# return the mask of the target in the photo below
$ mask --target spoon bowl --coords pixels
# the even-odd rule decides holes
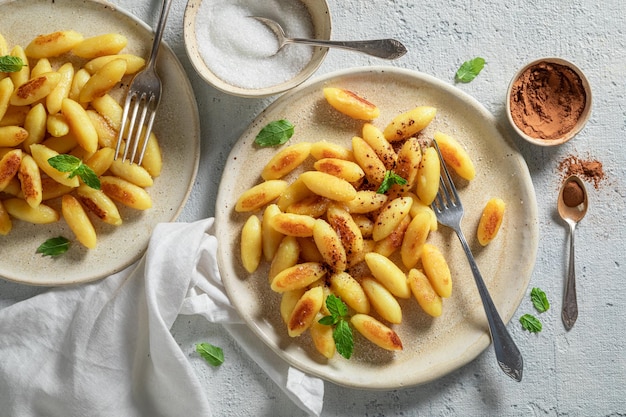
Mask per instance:
[[[384,39],[357,41],[341,41],[319,40],[287,37],[283,29],[278,22],[264,17],[250,16],[264,24],[276,35],[279,45],[277,52],[286,45],[298,43],[314,46],[329,47],[335,47],[360,52],[383,59],[396,59],[404,55],[407,51],[404,45],[400,42],[394,39]]]
[[[565,180],[560,190],[557,205],[558,212],[560,216],[569,226],[569,232],[570,248],[568,273],[563,301],[562,314],[562,320],[566,329],[570,331],[578,317],[578,311],[576,291],[575,264],[575,228],[585,215],[588,208],[588,196],[584,185],[582,181],[579,177],[572,175]]]

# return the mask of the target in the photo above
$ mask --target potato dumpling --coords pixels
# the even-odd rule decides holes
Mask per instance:
[[[284,213],[280,212],[271,217],[268,221],[269,226],[286,236],[305,237],[313,236],[313,229],[316,219],[306,215],[291,213]]]
[[[283,238],[283,234],[277,231],[270,226],[269,220],[275,215],[281,213],[280,208],[275,204],[270,204],[264,209],[262,217],[262,238],[263,254],[266,261],[271,262]]]
[[[329,223],[323,219],[316,219],[313,229],[313,238],[325,262],[333,271],[340,272],[344,271],[347,266],[346,252],[339,236]]]
[[[7,213],[13,217],[13,218],[35,224],[47,224],[59,221],[60,217],[59,213],[54,209],[44,204],[40,204],[36,207],[31,207],[25,200],[18,198],[11,198],[3,201],[4,207]]]
[[[416,134],[428,126],[435,116],[437,111],[436,107],[428,106],[419,106],[395,117],[387,126],[383,132],[385,137],[388,141],[393,142],[408,138]]]
[[[14,106],[24,106],[32,104],[46,97],[54,89],[61,79],[61,74],[57,72],[47,72],[29,80],[15,89],[12,94],[10,100],[10,104]]]
[[[359,181],[365,174],[362,168],[354,162],[336,158],[322,158],[314,163],[314,168],[319,171],[339,177],[351,183]]]
[[[452,284],[451,273],[447,263],[443,255],[437,247],[426,242],[423,246],[421,259],[425,274],[436,292],[441,297],[446,298],[450,297],[452,290]]]
[[[254,272],[259,265],[262,254],[262,241],[261,222],[256,215],[250,215],[243,227],[241,235],[241,241],[240,246],[242,263],[245,269],[250,273]]]
[[[475,176],[475,168],[473,163],[467,152],[456,139],[440,132],[436,132],[434,138],[438,146],[442,156],[447,166],[451,167],[459,176],[467,180],[472,180]]]
[[[392,351],[399,351],[403,349],[403,346],[400,338],[397,333],[374,318],[365,314],[358,313],[352,316],[350,323],[356,328],[359,333],[376,345],[384,349]]]
[[[406,275],[392,260],[378,253],[369,253],[365,255],[366,263],[373,276],[393,294],[397,297],[405,299],[410,297],[411,293],[408,284]]]
[[[58,56],[69,51],[84,40],[83,35],[73,30],[64,30],[40,35],[36,37],[28,44],[24,50],[26,56],[37,59],[42,58],[48,58]]]
[[[320,310],[324,301],[324,295],[322,287],[316,286],[306,291],[295,304],[287,322],[288,333],[290,337],[295,337],[299,336],[312,325]]]
[[[411,197],[399,197],[389,202],[386,206],[381,209],[374,223],[373,238],[375,241],[379,241],[391,234],[402,221],[409,214],[413,201]]]
[[[439,158],[435,148],[429,147],[425,149],[417,171],[416,188],[416,193],[421,202],[426,205],[430,205],[435,200],[439,187],[439,183],[441,171]]]
[[[279,197],[288,184],[284,181],[280,180],[268,180],[270,181],[265,181],[250,188],[243,193],[240,196],[236,203],[235,210],[238,212],[246,212],[258,210],[275,199]]]
[[[502,223],[505,209],[505,202],[499,198],[491,198],[486,204],[483,210],[479,223],[477,231],[477,239],[482,246],[486,246],[490,242],[496,237]]]
[[[353,200],[356,196],[356,190],[348,181],[320,171],[308,171],[301,174],[300,177],[308,189],[314,193],[332,200],[343,202]]]
[[[311,144],[306,142],[290,145],[276,154],[271,159],[265,166],[262,171],[261,176],[264,180],[275,180],[280,179],[295,169],[309,156],[310,152]]]
[[[346,272],[333,273],[329,279],[332,292],[337,295],[349,306],[359,313],[369,314],[370,308],[370,302],[363,288],[360,283]]]
[[[320,313],[318,313],[309,329],[314,344],[317,351],[325,357],[329,359],[333,357],[336,350],[336,346],[333,335],[333,327],[331,326],[320,324],[319,320],[324,316]]]
[[[12,222],[8,212],[6,210],[1,200],[0,203],[0,235],[7,235],[12,229]]]
[[[422,211],[415,217],[411,221],[406,230],[405,235],[402,241],[401,252],[401,258],[403,263],[406,268],[412,268],[420,259],[422,250],[430,231],[431,221],[430,214],[426,211]]]
[[[394,296],[385,286],[375,279],[367,277],[361,281],[362,288],[371,304],[380,317],[389,322],[395,324],[400,324],[402,321],[402,310],[400,304]],[[369,312],[359,312],[366,314]]]
[[[327,272],[326,268],[323,264],[315,262],[306,262],[304,263],[298,264],[284,270],[277,274],[272,280],[271,285],[271,289],[276,292],[281,293],[304,288],[325,276]]]
[[[22,160],[22,151],[18,149],[14,149],[6,153],[0,160],[0,191],[2,191],[8,186],[10,182],[18,172],[20,168]]]
[[[297,264],[300,253],[300,247],[295,237],[291,236],[284,236],[277,249],[274,256],[271,260],[270,269],[268,274],[269,282],[279,273],[288,268]]]
[[[442,313],[443,303],[442,298],[437,294],[432,285],[424,273],[418,269],[412,268],[408,274],[408,280],[412,293],[420,306],[426,313],[433,317],[439,317]]]
[[[329,104],[338,111],[352,118],[362,120],[372,120],[378,117],[380,113],[380,111],[377,106],[353,92],[348,90],[332,87],[328,87],[323,89],[324,96]]]
[[[77,199],[69,194],[67,194],[62,197],[62,211],[63,217],[79,242],[89,249],[95,248],[97,243],[97,238],[95,229],[83,207]]]
[[[398,156],[390,142],[384,137],[383,132],[378,129],[377,127],[370,123],[364,123],[362,130],[362,139],[370,145],[370,146],[383,163],[386,170],[391,170],[396,167]]]

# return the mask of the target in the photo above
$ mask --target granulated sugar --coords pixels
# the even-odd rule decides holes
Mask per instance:
[[[236,86],[246,88],[263,88],[279,84],[292,78],[300,72],[312,57],[313,47],[300,45],[287,45],[275,54],[279,45],[273,32],[263,24],[249,16],[268,17],[280,23],[288,37],[313,37],[313,27],[310,15],[304,4],[296,0],[205,0],[200,5],[196,20],[196,34],[200,54],[208,67],[221,79]]]

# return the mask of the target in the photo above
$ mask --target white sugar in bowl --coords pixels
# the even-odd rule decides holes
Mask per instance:
[[[250,16],[266,17],[277,21],[283,27],[288,37],[312,38],[329,40],[331,35],[331,20],[329,8],[325,0],[189,0],[184,17],[184,39],[187,53],[194,68],[205,81],[223,92],[244,97],[261,97],[279,94],[300,84],[309,78],[321,64],[327,53],[327,48],[295,44],[289,44],[279,50],[278,41],[271,30]]]

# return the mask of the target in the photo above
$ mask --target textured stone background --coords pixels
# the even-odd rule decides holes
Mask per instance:
[[[389,392],[358,391],[327,384],[323,416],[626,416],[626,339],[623,330],[626,313],[625,233],[626,97],[626,33],[625,4],[620,0],[463,0],[434,1],[430,0],[329,0],[333,21],[333,39],[398,38],[408,46],[410,53],[393,63],[332,49],[318,73],[357,66],[388,64],[418,70],[453,84],[455,71],[463,61],[480,55],[488,61],[485,68],[475,81],[457,86],[479,100],[507,128],[504,97],[511,77],[524,63],[548,55],[571,60],[587,74],[593,89],[593,114],[585,129],[569,144],[555,148],[541,148],[527,144],[508,131],[527,161],[537,193],[540,237],[537,261],[528,292],[535,286],[545,290],[554,307],[541,316],[545,328],[537,336],[522,330],[516,319],[533,309],[527,296],[508,327],[525,358],[524,380],[519,384],[500,373],[491,347],[470,364],[431,384]],[[209,394],[215,416],[299,416],[303,413],[282,393],[254,362],[248,358],[220,326],[209,324],[203,318],[179,317],[172,330],[182,349],[188,354]],[[248,123],[273,99],[243,99],[225,95],[206,85],[195,73],[185,54],[182,30],[185,1],[174,0],[165,37],[186,68],[195,90],[202,121],[203,139],[201,165],[194,192],[180,220],[193,220],[214,214],[214,203],[225,157]],[[555,202],[561,182],[558,163],[569,154],[602,161],[607,178],[597,189],[587,184],[592,206],[577,230],[577,251],[579,319],[572,331],[565,332],[560,317],[562,289],[567,266],[567,230],[556,214]],[[217,370],[206,365],[193,352],[195,343],[208,340],[223,347],[229,359]],[[113,0],[117,4],[153,26],[159,0]],[[0,301],[6,305],[45,290],[0,281]]]

